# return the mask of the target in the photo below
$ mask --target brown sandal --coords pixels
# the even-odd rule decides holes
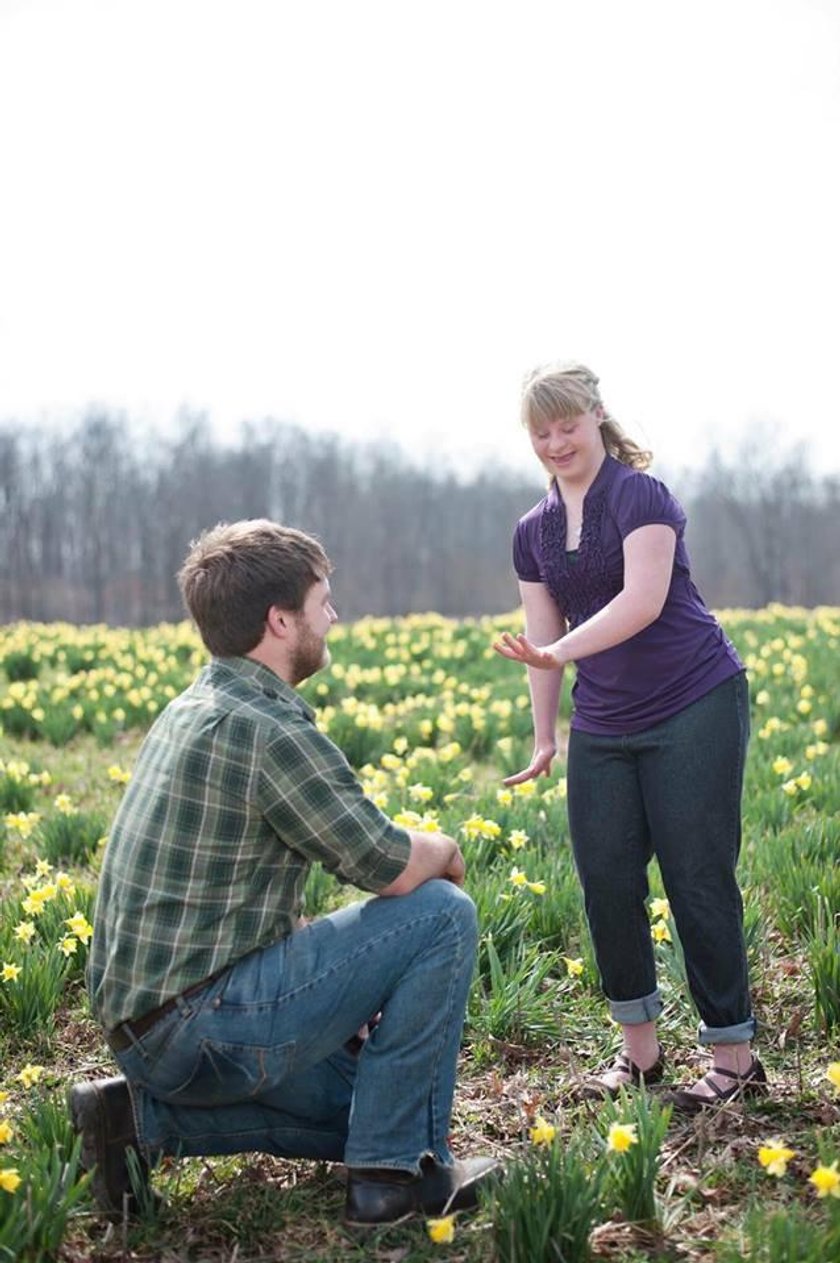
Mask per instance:
[[[769,1089],[766,1073],[758,1058],[754,1057],[748,1070],[742,1074],[722,1067],[714,1066],[698,1082],[706,1085],[713,1093],[713,1097],[705,1097],[685,1089],[681,1089],[668,1094],[666,1099],[679,1113],[696,1114],[710,1108],[717,1108],[735,1099],[765,1095]],[[729,1088],[721,1088],[715,1081],[713,1075],[723,1076],[734,1081]]]
[[[615,1098],[622,1088],[630,1087],[651,1086],[660,1083],[664,1074],[666,1059],[664,1049],[659,1044],[659,1053],[656,1061],[646,1070],[641,1070],[623,1050],[617,1054],[612,1064],[598,1074],[585,1078],[581,1086],[581,1096],[587,1099]],[[626,1081],[613,1086],[607,1082],[603,1076],[616,1073],[626,1076]]]

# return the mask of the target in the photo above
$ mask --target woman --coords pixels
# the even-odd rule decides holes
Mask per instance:
[[[623,1086],[662,1080],[665,1059],[655,1028],[661,1009],[646,902],[648,862],[655,853],[684,950],[689,986],[701,1017],[699,1042],[712,1050],[710,1069],[698,1082],[672,1095],[674,1106],[693,1113],[739,1095],[767,1090],[765,1071],[750,1049],[756,1026],[750,1001],[740,893],[734,876],[740,844],[740,802],[749,724],[747,685],[743,665],[691,581],[684,542],[685,514],[665,485],[645,473],[651,457],[627,437],[603,408],[596,375],[582,365],[539,369],[526,381],[521,412],[535,452],[550,476],[550,491],[517,525],[513,551],[527,623],[525,635],[503,634],[496,651],[528,667],[536,740],[530,765],[505,783],[514,784],[548,773],[556,753],[556,720],[565,663],[577,664],[567,768],[569,821],[575,858],[584,893],[586,914],[611,1015],[622,1026],[623,1046],[613,1064],[588,1080],[589,1091],[612,1096]]]

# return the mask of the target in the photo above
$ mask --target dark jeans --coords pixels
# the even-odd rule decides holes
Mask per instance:
[[[602,982],[614,1019],[628,1025],[655,1019],[663,1008],[657,988],[650,922],[645,903],[648,894],[647,865],[655,854],[683,947],[690,990],[701,1016],[701,1044],[747,1042],[754,1034],[743,931],[743,906],[735,874],[741,839],[741,795],[749,726],[748,686],[743,673],[728,680],[673,717],[645,731],[619,736],[597,736],[573,729],[568,752],[568,811],[575,858],[584,893],[586,912]]]

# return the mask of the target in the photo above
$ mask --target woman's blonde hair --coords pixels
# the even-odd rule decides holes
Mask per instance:
[[[579,363],[543,365],[528,375],[523,386],[521,409],[522,423],[531,430],[560,418],[569,418],[586,411],[597,412],[605,448],[609,455],[624,464],[639,470],[647,469],[652,460],[652,454],[627,436],[619,424],[605,409],[598,388],[599,379],[590,369]]]

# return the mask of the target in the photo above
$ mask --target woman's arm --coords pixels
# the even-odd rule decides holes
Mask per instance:
[[[516,784],[550,772],[551,764],[556,753],[556,724],[563,676],[562,669],[550,673],[529,668],[528,672],[535,740],[532,761],[526,769],[505,779],[504,785]],[[526,636],[536,645],[548,645],[564,635],[566,622],[552,596],[543,584],[521,581],[519,586],[525,613]],[[510,656],[499,643],[494,647],[505,656]]]
[[[666,524],[652,524],[638,528],[624,539],[624,585],[621,592],[598,612],[572,631],[539,648],[539,643],[527,635],[514,637],[506,632],[496,649],[505,656],[534,668],[553,669],[610,648],[632,637],[655,621],[662,611],[671,581],[677,533]]]

